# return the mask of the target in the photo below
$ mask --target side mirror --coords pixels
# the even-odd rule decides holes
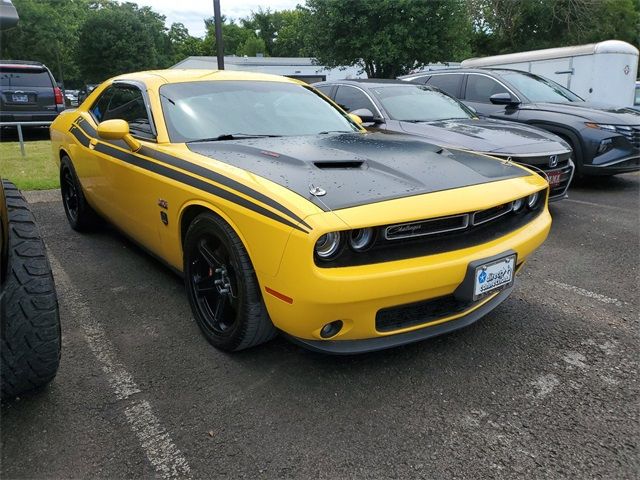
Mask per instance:
[[[127,143],[131,150],[135,152],[141,148],[141,144],[130,135],[128,123],[125,120],[117,119],[102,121],[98,126],[97,131],[99,138],[106,140],[122,140]]]
[[[362,125],[363,121],[361,117],[355,114],[351,113],[348,114],[348,115],[351,119],[352,120],[359,125]]]
[[[356,115],[361,119],[362,123],[382,123],[382,119],[378,117],[374,116],[370,109],[363,108],[361,109],[357,109],[350,112],[350,114]]]
[[[506,92],[501,93],[497,93],[490,96],[491,103],[498,105],[518,105],[520,102],[512,98],[510,94]]]

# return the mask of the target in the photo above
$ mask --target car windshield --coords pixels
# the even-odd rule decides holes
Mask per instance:
[[[447,94],[421,85],[396,85],[371,88],[370,90],[379,100],[392,120],[419,122],[439,121],[451,119],[466,119],[475,117],[471,111],[460,102]]]
[[[583,99],[564,87],[555,82],[548,79],[533,75],[520,72],[512,72],[506,71],[499,74],[519,90],[532,102],[540,102],[561,103],[583,101]]]
[[[267,81],[199,81],[193,82],[168,84],[161,87],[160,92],[163,111],[171,142],[177,143],[202,140],[224,140],[255,136],[286,136],[309,135],[331,132],[358,132],[358,127],[341,112],[313,91],[299,84]]]

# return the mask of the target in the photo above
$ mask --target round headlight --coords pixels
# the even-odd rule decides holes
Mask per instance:
[[[528,196],[527,200],[527,204],[530,209],[534,208],[536,205],[538,201],[539,197],[539,194],[540,193],[536,192]]]
[[[352,249],[356,251],[362,251],[371,245],[374,236],[372,228],[365,228],[361,229],[355,229],[350,232],[349,243]]]
[[[512,207],[514,212],[518,212],[523,208],[524,204],[524,200],[521,198],[514,201],[513,202],[513,207]]]
[[[315,251],[318,256],[323,259],[329,259],[336,255],[339,249],[340,245],[340,232],[331,232],[321,236],[317,241],[315,247]]]

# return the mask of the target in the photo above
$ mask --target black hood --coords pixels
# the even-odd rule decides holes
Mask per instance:
[[[275,182],[299,194],[324,210],[334,210],[404,197],[480,184],[528,175],[522,168],[466,152],[452,152],[405,135],[374,133],[346,133],[325,135],[200,142],[186,144],[191,151],[238,167]],[[327,194],[318,198],[309,193],[311,186],[324,190]]]
[[[563,153],[570,151],[569,147],[558,137],[546,131],[521,124],[497,120],[483,119],[454,119],[448,120],[415,123],[402,121],[398,122],[392,121],[387,122],[388,128],[396,130],[395,126],[396,122],[402,131],[415,135],[421,136],[439,145],[457,147],[485,153],[494,153],[502,155],[538,155]]]
[[[604,124],[623,125],[640,125],[640,112],[631,108],[619,107],[588,102],[545,103],[539,103],[524,104],[520,106],[520,110],[532,110],[553,112],[566,114],[582,118],[587,122],[592,122]]]

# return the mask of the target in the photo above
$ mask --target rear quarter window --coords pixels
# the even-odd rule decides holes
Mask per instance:
[[[53,83],[47,71],[35,71],[37,72],[15,69],[8,69],[0,68],[0,86],[7,87],[49,87],[53,88]]]

